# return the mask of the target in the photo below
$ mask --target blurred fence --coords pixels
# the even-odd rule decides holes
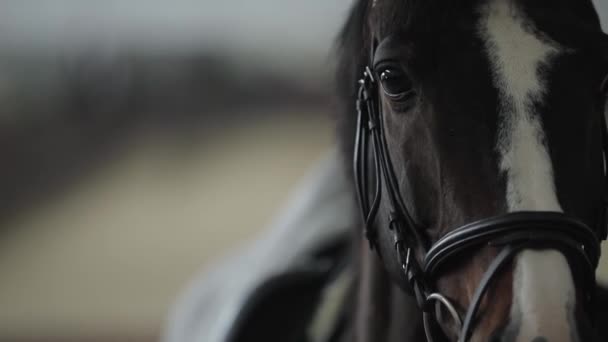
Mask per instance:
[[[0,59],[0,73],[2,77],[0,92],[0,151],[4,157],[4,163],[12,167],[0,170],[0,215],[56,188],[64,187],[65,182],[78,177],[88,163],[105,157],[139,129],[153,126],[161,134],[204,136],[227,125],[244,124],[265,112],[276,112],[278,108],[326,107],[329,97],[329,76],[317,77],[312,81],[260,68],[256,65],[237,65],[213,52],[202,52],[197,55],[181,56],[169,55],[159,56],[131,53],[110,56],[86,55],[63,57],[17,57]]]
[[[242,1],[226,3],[215,2],[116,0],[102,2],[66,0],[54,1],[25,1],[5,1],[0,12],[0,146],[5,164],[12,167],[0,170],[0,217],[64,187],[101,159],[111,157],[113,149],[122,144],[140,128],[153,126],[162,134],[205,136],[206,132],[215,132],[226,125],[244,123],[266,112],[277,112],[277,108],[319,107],[328,105],[331,89],[330,45],[349,2],[341,1],[330,4],[319,2]]]

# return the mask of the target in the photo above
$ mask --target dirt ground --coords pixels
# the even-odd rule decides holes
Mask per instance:
[[[51,341],[51,337],[65,342],[69,337],[79,341],[94,337],[93,341],[145,341],[158,334],[168,309],[175,297],[204,265],[253,236],[268,223],[291,189],[331,144],[332,125],[323,115],[271,115],[194,142],[171,143],[146,134],[121,151],[120,155],[61,196],[14,219],[0,239],[0,298],[0,340]]]

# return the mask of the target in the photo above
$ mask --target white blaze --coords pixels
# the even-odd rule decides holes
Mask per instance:
[[[545,84],[539,72],[539,67],[550,68],[552,60],[563,51],[561,47],[536,33],[532,24],[513,0],[489,0],[482,10],[482,18],[479,29],[486,46],[493,72],[493,79],[499,91],[500,111],[497,149],[501,158],[500,169],[506,176],[506,198],[509,211],[563,211],[556,196],[551,159],[548,153],[541,121],[535,110],[534,101],[541,103],[545,94]],[[575,294],[571,271],[563,254],[553,251],[524,251],[518,255],[515,261],[512,310],[511,314],[512,328],[518,331],[516,341],[530,341],[540,335],[553,342],[569,341],[572,335],[570,323],[575,301]]]

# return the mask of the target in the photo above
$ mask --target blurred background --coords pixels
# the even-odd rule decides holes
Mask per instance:
[[[332,144],[333,125],[330,118],[332,69],[329,49],[351,1],[234,0],[230,1],[188,0],[5,0],[0,3],[0,225],[0,341],[157,341],[171,304],[183,288],[206,264],[253,236],[270,221],[295,184]]]
[[[331,83],[333,75],[330,47],[352,1],[234,0],[230,1],[188,0],[3,0],[0,5],[0,262],[0,341],[156,341],[170,305],[190,279],[217,257],[257,234],[271,219],[296,183],[333,143]],[[598,5],[605,14],[608,6],[604,1]]]

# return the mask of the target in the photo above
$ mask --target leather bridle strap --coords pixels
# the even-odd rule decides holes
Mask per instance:
[[[390,228],[393,232],[395,246],[402,244],[419,246],[425,249],[427,243],[406,207],[399,191],[399,183],[397,179],[387,146],[383,123],[383,114],[379,107],[379,101],[377,101],[377,82],[372,71],[366,67],[363,77],[359,82],[358,98],[356,104],[357,114],[357,131],[355,139],[354,167],[358,196],[365,223],[365,234],[373,249],[376,243],[376,232],[372,225],[378,211],[382,194],[382,184],[383,179],[387,195],[393,209],[390,215]],[[373,163],[375,175],[375,187],[371,204],[366,195],[368,188],[368,171],[367,167],[369,138],[371,142],[373,155]]]
[[[471,223],[452,231],[436,242],[428,252],[425,258],[423,271],[427,276],[431,276],[436,272],[437,268],[453,255],[484,243],[500,241],[504,244],[516,241],[511,237],[521,235],[521,240],[530,239],[536,239],[557,234],[565,241],[578,243],[589,260],[589,264],[595,269],[599,261],[601,251],[599,240],[593,231],[584,223],[574,218],[558,212],[538,212],[515,212]]]
[[[424,273],[426,277],[425,282],[432,283],[440,269],[453,256],[458,253],[475,250],[484,245],[492,246],[501,249],[484,274],[476,290],[461,327],[459,342],[467,341],[471,333],[476,320],[478,311],[484,296],[496,275],[521,251],[525,249],[550,249],[557,250],[568,256],[574,256],[585,269],[581,272],[589,277],[586,281],[586,285],[592,290],[595,283],[594,271],[599,259],[599,241],[592,230],[583,223],[563,214],[554,212],[518,212],[476,222],[460,228],[447,235],[433,246],[425,259]],[[429,319],[427,314],[424,319]],[[448,305],[452,305],[446,300]]]
[[[608,113],[608,104],[605,105],[604,113],[600,114],[602,147],[603,165],[603,175],[604,173],[603,182],[603,191],[600,210],[601,216],[598,222],[597,233],[601,240],[606,240],[608,236],[607,218],[608,216],[608,126],[606,122],[606,116]],[[603,90],[606,85],[603,84]],[[608,80],[607,76],[606,80]]]
[[[486,292],[492,280],[495,276],[511,259],[517,253],[523,249],[523,244],[516,247],[510,245],[506,245],[493,261],[488,269],[484,274],[476,290],[462,326],[459,338],[459,342],[466,342],[471,334],[473,323],[484,295]]]

